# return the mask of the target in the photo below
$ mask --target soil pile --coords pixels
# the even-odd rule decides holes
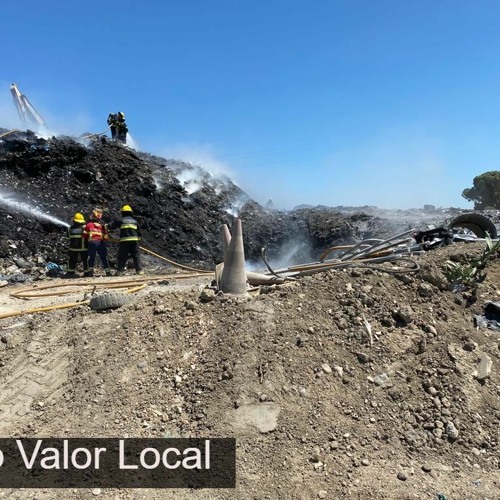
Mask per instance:
[[[102,490],[102,498],[125,499],[147,498],[262,499],[364,498],[375,499],[497,498],[500,490],[499,454],[500,394],[500,333],[474,327],[473,314],[481,314],[486,300],[499,300],[500,258],[492,260],[476,299],[468,292],[452,293],[445,272],[445,260],[461,261],[482,251],[479,244],[457,244],[414,257],[420,266],[420,273],[396,275],[371,269],[356,268],[328,272],[279,287],[262,287],[259,294],[244,299],[199,294],[205,278],[181,286],[163,282],[138,293],[134,302],[104,314],[84,308],[4,321],[6,332],[1,347],[0,390],[1,427],[2,435],[132,437],[237,437],[237,491]],[[87,498],[89,491],[37,491],[37,498]],[[484,359],[493,362],[487,373],[479,374]],[[15,498],[31,498],[31,491],[15,492]]]

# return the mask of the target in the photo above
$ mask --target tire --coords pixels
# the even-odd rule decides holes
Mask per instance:
[[[91,298],[90,302],[90,306],[92,310],[97,310],[115,309],[120,307],[130,302],[131,298],[130,296],[122,293],[112,292],[114,293],[105,293],[97,295]]]
[[[449,226],[450,229],[460,227],[471,230],[478,238],[484,238],[488,232],[492,239],[497,239],[497,229],[493,222],[487,217],[483,215],[475,213],[461,214],[451,222]]]

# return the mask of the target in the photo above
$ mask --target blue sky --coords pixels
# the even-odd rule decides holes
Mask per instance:
[[[300,203],[332,205],[375,205],[386,208],[410,208],[424,205],[473,207],[460,195],[476,175],[500,168],[500,31],[498,27],[500,4],[497,0],[291,0],[101,1],[23,0],[22,5],[5,1],[1,8],[0,36],[3,52],[0,74],[0,127],[18,126],[8,87],[14,81],[46,119],[51,130],[77,134],[103,131],[109,111],[124,111],[134,143],[143,151],[199,162],[212,172],[228,172],[253,198],[264,203],[271,197],[277,207],[291,208]]]

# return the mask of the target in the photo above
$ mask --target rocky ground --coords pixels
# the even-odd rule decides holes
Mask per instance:
[[[255,260],[264,244],[274,251],[275,260],[288,251],[287,263],[310,257],[313,261],[325,247],[372,236],[385,237],[418,225],[437,224],[455,215],[455,210],[387,212],[306,206],[286,213],[257,205],[227,179],[215,179],[194,166],[139,153],[108,142],[82,144],[66,137],[44,141],[23,132],[0,142],[1,217],[0,264],[6,283],[0,292],[0,430],[3,437],[235,437],[237,441],[237,490],[0,490],[3,498],[213,499],[490,499],[500,499],[500,374],[500,332],[474,326],[474,315],[481,314],[487,301],[500,301],[500,255],[493,256],[476,291],[451,291],[445,262],[465,262],[482,252],[484,243],[455,244],[410,257],[419,265],[419,272],[398,274],[360,267],[326,272],[280,286],[262,287],[242,299],[211,293],[212,275],[179,280],[177,275],[165,277],[156,260],[147,260],[147,287],[133,294],[129,305],[99,313],[86,306],[5,317],[14,312],[83,300],[97,287],[118,281],[99,277],[68,288],[69,281],[45,277],[46,262],[65,262],[63,226],[12,204],[12,193],[65,222],[77,209],[87,213],[96,204],[104,205],[110,218],[125,201],[134,206],[144,224],[147,243],[163,255],[211,269],[220,259],[219,224],[233,221],[235,210],[243,219],[246,256]],[[21,300],[9,294],[29,285],[14,283],[27,278],[35,289],[48,284],[64,285],[69,294]]]
[[[200,289],[210,284],[210,278],[194,278],[190,281],[153,281],[122,308],[101,314],[84,307],[2,320],[0,422],[3,436],[116,437],[237,437],[237,490],[92,490],[2,491],[6,498],[88,498],[89,494],[114,499],[164,498],[265,499],[361,498],[366,499],[496,499],[500,497],[499,445],[500,403],[500,332],[474,328],[473,314],[481,314],[486,300],[500,300],[500,259],[491,260],[475,301],[468,291],[450,292],[444,265],[447,259],[462,261],[481,252],[481,244],[456,244],[413,257],[420,266],[419,273],[396,275],[364,268],[330,271],[278,287],[264,287],[244,299],[221,296],[200,298]],[[2,289],[3,310],[26,308],[26,303],[6,296],[16,286]],[[83,299],[83,289],[63,300]],[[493,362],[485,372],[480,366],[480,359]],[[35,298],[36,307],[56,300]],[[371,324],[371,341],[364,322]]]

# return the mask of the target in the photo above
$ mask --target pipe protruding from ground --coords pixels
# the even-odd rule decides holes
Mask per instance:
[[[245,262],[241,219],[238,218],[233,229],[233,233],[228,247],[224,261],[224,266],[220,281],[220,289],[225,293],[237,295],[245,295],[247,292],[247,281],[245,267]]]

